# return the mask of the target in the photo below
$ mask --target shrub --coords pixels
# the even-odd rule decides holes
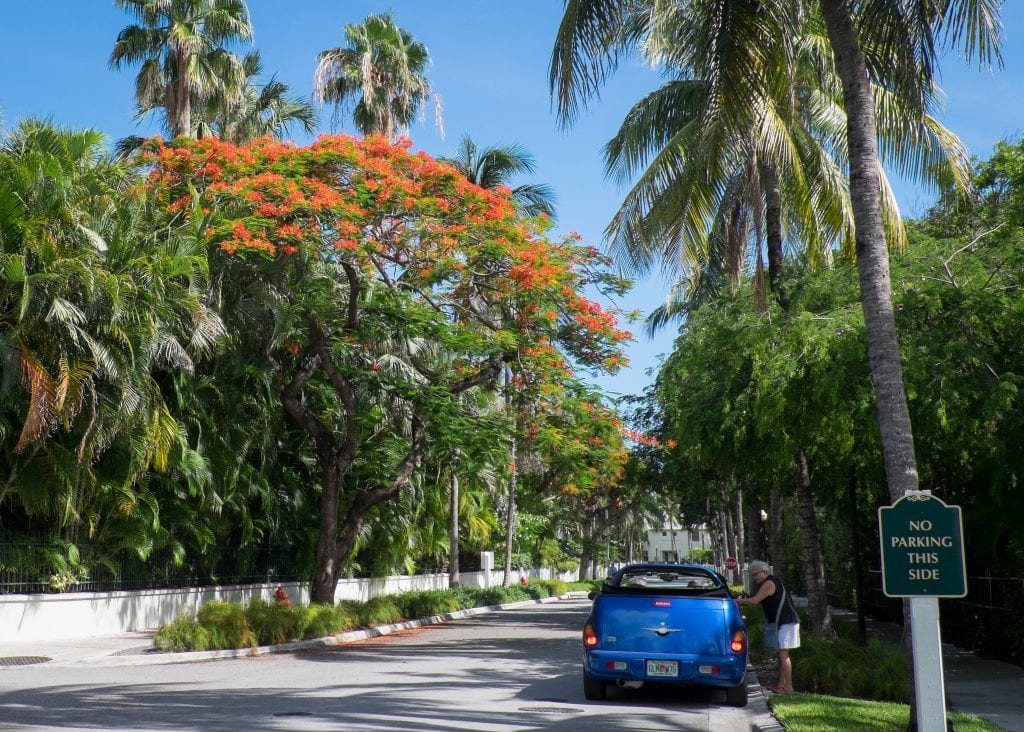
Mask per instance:
[[[542,599],[549,596],[549,588],[541,583],[537,580],[531,580],[529,584],[521,589],[529,596],[534,599]]]
[[[552,579],[543,581],[549,590],[549,596],[559,596],[563,595],[569,591],[568,585],[565,581],[557,579]]]
[[[358,628],[360,623],[360,618],[356,603],[349,601],[341,601],[335,605],[335,609],[337,625],[337,632],[342,632],[353,629]]]
[[[253,647],[257,645],[256,637],[246,619],[245,612],[241,605],[216,600],[208,603],[199,610],[197,617],[199,624],[203,626],[209,634],[210,641],[209,648],[214,649],[224,649]]]
[[[300,630],[299,638],[320,638],[330,636],[353,627],[354,621],[341,609],[330,604],[323,604],[315,603],[307,606],[301,606],[299,610],[300,620],[299,624]]]
[[[209,632],[192,617],[180,617],[171,623],[160,628],[154,638],[154,646],[163,651],[173,651],[178,652],[194,650],[206,650],[212,647]]]
[[[477,598],[479,590],[475,588],[462,587],[459,587],[448,590],[452,595],[458,604],[460,609],[465,609],[477,606]]]
[[[359,619],[361,627],[371,627],[393,623],[402,619],[403,614],[393,596],[380,596],[372,598],[359,606]]]
[[[405,618],[421,618],[450,613],[461,609],[460,601],[454,592],[446,590],[428,590],[407,592],[397,596],[396,601]]]
[[[567,583],[567,591],[600,591],[603,584],[603,580],[584,580],[576,582]]]
[[[803,639],[801,647],[793,651],[794,683],[799,689],[838,696],[884,701],[907,702],[908,694],[905,659],[900,648],[871,638],[867,645],[845,639],[829,642],[813,635]]]
[[[282,643],[302,637],[302,609],[297,606],[274,603],[270,603],[255,597],[249,604],[245,611],[245,617],[259,645],[268,645]]]
[[[478,589],[475,594],[476,606],[490,606],[519,601],[533,599],[520,587],[513,586],[509,587],[502,587],[500,586],[483,589]]]
[[[908,695],[905,659],[900,647],[871,638],[866,646],[858,640],[855,626],[847,622],[833,620],[838,639],[834,641],[827,641],[806,631],[807,619],[805,611],[801,608],[801,647],[792,651],[794,682],[797,690],[837,696],[883,701],[906,702]],[[762,646],[764,617],[760,607],[742,608],[746,623],[750,652],[755,662],[761,662],[774,656],[774,652],[764,650]]]

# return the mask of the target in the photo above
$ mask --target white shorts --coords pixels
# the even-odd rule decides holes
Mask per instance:
[[[799,623],[792,623],[780,625],[778,631],[778,648],[781,650],[795,649],[800,647]]]

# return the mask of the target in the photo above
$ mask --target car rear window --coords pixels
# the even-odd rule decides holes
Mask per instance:
[[[635,593],[729,596],[729,589],[717,576],[699,569],[679,568],[668,569],[655,567],[627,567],[606,583],[604,591],[612,593]]]

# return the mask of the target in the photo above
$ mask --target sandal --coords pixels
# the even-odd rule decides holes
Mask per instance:
[[[766,688],[773,693],[782,695],[786,695],[794,693],[793,691],[788,691],[778,686],[770,685],[766,687]]]

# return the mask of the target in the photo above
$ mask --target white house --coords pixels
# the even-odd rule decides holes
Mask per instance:
[[[647,540],[645,550],[647,561],[658,562],[671,562],[685,560],[695,548],[709,550],[712,548],[710,531],[705,524],[693,526],[680,525],[675,522],[670,523],[666,517],[660,527],[646,529]]]

